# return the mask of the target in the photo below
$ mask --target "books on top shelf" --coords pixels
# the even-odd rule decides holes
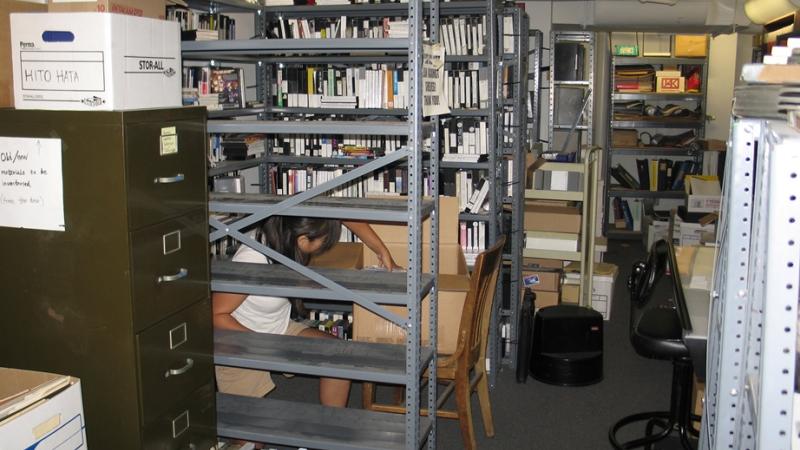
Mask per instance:
[[[662,159],[636,159],[638,179],[619,163],[610,169],[610,174],[623,188],[650,191],[660,191],[683,190],[685,176],[699,173],[700,169],[699,164],[693,160],[675,161],[664,158]]]
[[[336,108],[406,108],[409,102],[408,87],[409,74],[404,64],[371,64],[366,66],[345,68],[331,65],[289,66],[277,68],[272,88],[274,106],[281,107]],[[450,108],[476,109],[487,107],[489,97],[488,86],[489,68],[481,67],[480,63],[454,63],[445,73],[445,90]]]
[[[652,66],[646,65],[640,66],[620,66],[614,68],[614,90],[618,92],[653,92],[655,76],[655,71]]]
[[[245,104],[243,70],[239,68],[205,67],[184,67],[182,75],[182,87],[183,105],[188,106],[197,105],[206,107],[211,110],[244,108]]]
[[[166,20],[178,22],[182,31],[181,36],[182,40],[196,40],[200,41],[215,40],[236,39],[236,28],[235,19],[223,14],[213,13],[191,9],[185,6],[175,5],[168,5],[166,8]]]
[[[358,197],[396,195],[405,195],[408,191],[408,168],[397,167],[376,171],[368,176],[350,182],[329,191],[328,195],[336,197]],[[308,167],[304,168],[288,168],[280,166],[270,166],[268,173],[273,192],[278,195],[293,195],[339,177],[346,173],[349,168],[321,166],[317,168]],[[426,173],[423,177],[423,195],[430,195],[430,178]]]

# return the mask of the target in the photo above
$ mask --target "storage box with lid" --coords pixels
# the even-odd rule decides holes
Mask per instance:
[[[686,195],[686,208],[689,213],[711,213],[720,211],[721,199],[721,190],[718,177],[711,175],[687,175],[685,178],[684,187]]]
[[[10,13],[39,12],[45,12],[48,5],[19,0],[4,0],[0,2],[0,107],[14,107],[14,89],[11,51],[10,18]]]
[[[615,281],[618,273],[618,266],[608,263],[596,263],[594,266],[594,273],[592,281],[592,308],[603,315],[604,320],[610,320],[610,316],[613,299]],[[572,263],[565,267],[565,275],[564,284],[562,287],[562,302],[567,303],[579,303],[579,293],[580,271],[578,263]]]
[[[679,34],[674,36],[674,57],[704,57],[707,55],[708,43],[708,35],[683,35]]]
[[[179,23],[119,14],[91,13],[72,13],[28,14],[11,14],[11,31],[14,90],[14,104],[17,109],[45,109],[91,111],[100,110],[124,110],[182,106],[181,91],[181,64]]]
[[[49,0],[47,7],[49,12],[104,12],[121,14],[158,19],[165,19],[166,0],[58,0]]]
[[[80,380],[69,376],[36,371],[6,368],[0,368],[0,447],[12,449],[49,448],[87,449],[87,443]]]

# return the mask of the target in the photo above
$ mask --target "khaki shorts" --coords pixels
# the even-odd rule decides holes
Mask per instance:
[[[217,385],[219,392],[230,394],[252,397],[263,397],[275,388],[275,386],[268,371],[224,366],[215,366]],[[307,326],[290,319],[285,335],[298,336]]]

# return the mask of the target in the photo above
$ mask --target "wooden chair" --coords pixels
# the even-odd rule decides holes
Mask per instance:
[[[473,391],[477,391],[485,433],[490,437],[494,436],[494,430],[486,369],[486,353],[492,307],[497,279],[502,259],[502,251],[505,241],[505,236],[501,236],[497,243],[489,249],[477,256],[470,282],[470,289],[466,296],[458,332],[458,341],[455,353],[450,355],[439,355],[437,366],[437,382],[447,385],[437,397],[437,417],[459,419],[461,433],[466,449],[476,449],[476,443],[473,428],[470,398]],[[375,402],[375,385],[371,383],[363,383],[363,408],[376,411],[404,413],[404,407],[398,397],[395,404],[380,404]],[[456,410],[445,410],[440,408],[454,391],[455,393]],[[427,408],[421,412],[427,415]]]

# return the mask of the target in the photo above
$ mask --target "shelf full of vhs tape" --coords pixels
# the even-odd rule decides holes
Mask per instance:
[[[255,34],[270,38],[208,42],[185,42],[183,58],[208,64],[211,59],[218,66],[233,62],[249,62],[258,66],[257,81],[244,84],[258,84],[257,107],[230,109],[211,112],[210,119],[234,117],[247,120],[252,117],[280,120],[302,117],[308,121],[323,118],[347,118],[395,120],[407,115],[407,74],[405,56],[392,47],[407,37],[406,3],[323,5],[311,6],[268,6],[260,9]],[[486,18],[495,16],[494,5],[484,1],[442,2],[438,8],[441,17],[440,39],[446,50],[446,85],[451,113],[440,118],[441,139],[440,186],[442,194],[460,197],[461,225],[467,230],[461,243],[469,262],[499,235],[501,227],[497,217],[502,209],[500,190],[502,174],[496,169],[504,159],[494,144],[497,140],[498,112],[502,109],[488,93],[494,92],[497,76],[489,48],[493,43]],[[299,134],[286,129],[281,136],[268,136],[262,140],[244,133],[226,135],[222,140],[212,139],[210,158],[217,164],[209,170],[211,175],[238,173],[233,179],[221,178],[219,182],[243,186],[244,190],[287,194],[296,192],[404,145],[405,139],[399,134],[376,137],[364,131],[348,133],[336,128],[330,133],[311,137],[304,127]],[[405,192],[407,171],[401,164],[396,164],[366,180],[347,186],[348,194],[401,194]],[[324,48],[329,53],[313,55],[295,53],[316,47]],[[480,206],[469,201],[473,195],[485,199]],[[308,39],[318,35],[327,39]]]
[[[638,239],[641,235],[641,218],[643,210],[658,209],[670,209],[670,204],[684,198],[683,174],[700,174],[703,167],[703,149],[699,142],[704,136],[706,117],[706,87],[708,66],[706,57],[634,56],[618,56],[612,54],[610,68],[608,152],[606,156],[606,174],[603,228],[606,236],[619,239]],[[658,75],[673,75],[676,82],[671,92],[663,92]],[[699,78],[699,86],[688,82],[690,77]]]
[[[419,416],[422,388],[420,377],[425,370],[435,376],[436,278],[427,273],[437,273],[437,248],[438,158],[423,158],[429,145],[436,156],[438,140],[429,138],[437,123],[422,120],[419,94],[396,98],[404,108],[388,108],[382,102],[355,109],[351,98],[333,98],[336,108],[324,109],[330,105],[308,104],[313,95],[276,94],[290,85],[276,82],[292,64],[326,66],[322,73],[331,74],[328,65],[334,65],[334,79],[340,66],[407,64],[401,80],[407,84],[421,76],[423,16],[434,41],[438,36],[438,13],[493,14],[494,4],[478,2],[424,4],[418,0],[403,4],[265,7],[254,11],[257,26],[270,38],[183,43],[183,60],[211,60],[259,65],[259,108],[240,111],[257,117],[235,117],[236,112],[222,111],[235,120],[211,117],[208,130],[212,135],[265,134],[264,154],[254,160],[260,171],[259,194],[211,193],[209,211],[237,215],[227,223],[212,217],[211,241],[232,237],[261,251],[281,263],[252,267],[218,258],[212,262],[212,290],[353,302],[406,329],[406,345],[335,341],[305,342],[286,337],[216,334],[215,361],[219,364],[406,385],[406,416],[354,410],[338,411],[334,414],[322,407],[289,404],[219,396],[218,429],[219,435],[281,444],[326,448],[416,448],[435,432],[435,421]],[[408,260],[398,262],[406,267],[406,273],[364,273],[342,269],[312,270],[289,262],[251,240],[246,231],[260,219],[275,214],[408,223]],[[284,34],[275,37],[270,15],[284,19],[292,17],[320,20],[325,16],[334,16],[342,37],[331,39],[304,39]],[[368,190],[357,180],[403,163],[408,177],[402,181],[404,198],[360,198],[351,194]],[[292,186],[283,184],[284,177],[272,176],[269,167],[271,160],[308,166],[319,160],[320,166],[346,164],[349,170],[334,173],[334,179],[311,178]],[[360,30],[350,27],[349,17],[363,18],[386,14],[408,17],[407,37],[369,37],[369,20]],[[300,155],[290,154],[297,135],[313,135],[332,139],[311,141],[313,150]],[[431,215],[431,259],[422,261],[423,219]],[[450,61],[480,61],[492,68],[494,50],[481,54],[450,57]],[[250,161],[212,168],[211,174],[223,174],[243,168]],[[429,342],[421,343],[421,315],[430,315]],[[310,25],[298,20],[292,25],[285,21],[283,31],[309,32]],[[283,424],[296,419],[297,426],[288,425],[275,429],[263,424],[278,413]],[[390,312],[385,305],[406,306],[407,317]],[[249,8],[241,2],[217,2],[216,7]],[[427,409],[435,408],[435,391],[428,388]],[[379,136],[382,150],[376,152],[368,137]],[[430,308],[423,312],[421,299],[430,292]],[[333,154],[334,140],[359,139],[334,146],[342,153]],[[494,35],[494,22],[486,20],[486,35]],[[464,113],[479,116],[491,114],[477,109]],[[343,196],[316,196],[339,190]],[[423,181],[424,166],[430,166],[428,180]],[[367,152],[353,157],[346,152]],[[379,86],[380,75],[371,81]],[[281,147],[278,156],[270,150]],[[294,104],[304,97],[306,104]]]

